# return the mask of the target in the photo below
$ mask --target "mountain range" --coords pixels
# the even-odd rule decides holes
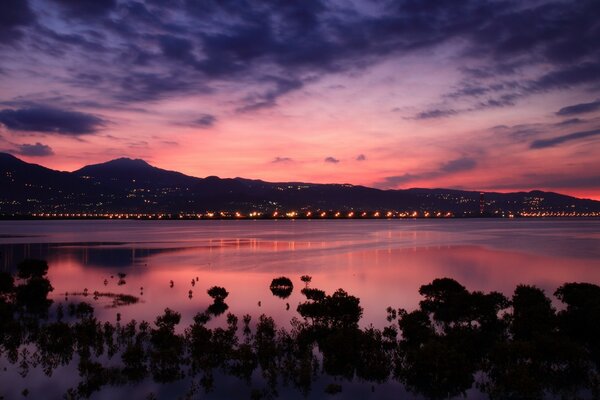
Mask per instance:
[[[25,162],[7,153],[0,153],[0,215],[25,215],[37,213],[199,213],[214,211],[266,212],[296,210],[382,211],[389,210],[413,212],[449,212],[458,216],[481,215],[497,215],[509,213],[572,213],[583,214],[600,212],[600,201],[581,199],[556,193],[539,191],[507,193],[468,191],[448,189],[423,189],[383,190],[350,184],[319,184],[295,182],[274,183],[241,178],[225,179],[214,176],[199,178],[155,167],[142,160],[122,158],[99,164],[89,165],[72,172],[58,171]]]

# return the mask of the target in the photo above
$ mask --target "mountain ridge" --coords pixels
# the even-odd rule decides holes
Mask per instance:
[[[551,212],[556,213],[600,213],[600,201],[581,199],[559,193],[536,190],[507,193],[485,192],[474,191],[442,188],[380,189],[360,185],[342,184],[322,184],[302,182],[273,182],[244,178],[196,177],[155,167],[141,159],[122,158],[85,166],[72,172],[57,171],[35,164],[28,163],[10,154],[0,152],[0,187],[5,188],[0,194],[0,214],[25,214],[55,212],[85,212],[89,213],[120,212],[152,213],[159,212],[180,213],[235,210],[269,212],[276,210],[390,210],[418,212],[449,212],[455,215],[502,215],[509,213]]]

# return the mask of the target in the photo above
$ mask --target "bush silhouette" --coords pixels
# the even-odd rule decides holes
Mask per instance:
[[[283,299],[284,299],[290,296],[293,290],[293,282],[288,278],[283,276],[273,279],[270,285],[270,289],[273,294],[274,295]]]
[[[46,275],[48,270],[48,266],[47,262],[43,260],[31,259],[26,259],[17,265],[18,277],[22,279],[36,278],[40,278]]]
[[[216,286],[214,286],[207,290],[208,295],[216,302],[223,302],[225,298],[227,298],[229,294],[229,293],[225,288]]]

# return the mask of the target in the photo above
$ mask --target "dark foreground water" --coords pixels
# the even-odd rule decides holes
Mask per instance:
[[[253,396],[292,398],[322,398],[341,387],[335,398],[405,398],[440,397],[425,388],[440,383],[428,382],[424,372],[421,391],[408,374],[420,370],[407,368],[393,376],[399,356],[406,365],[407,354],[397,355],[396,347],[381,361],[388,364],[389,377],[364,372],[378,370],[377,365],[362,365],[348,369],[349,360],[340,371],[325,363],[319,349],[338,343],[340,348],[357,345],[332,336],[330,320],[325,331],[314,331],[314,319],[305,319],[297,311],[298,305],[307,302],[300,277],[307,274],[312,278],[309,287],[321,289],[330,295],[340,288],[359,299],[363,315],[351,332],[367,332],[371,326],[380,333],[390,326],[398,327],[398,319],[388,318],[387,306],[415,311],[423,298],[418,289],[437,278],[450,277],[465,286],[467,291],[500,292],[510,299],[518,284],[534,285],[543,290],[559,311],[566,306],[551,294],[567,281],[600,284],[600,221],[596,220],[397,220],[389,221],[42,221],[0,222],[0,270],[14,273],[16,265],[26,257],[48,260],[48,278],[54,288],[48,297],[54,301],[49,311],[50,320],[56,317],[56,305],[82,301],[92,304],[96,320],[122,326],[133,319],[150,321],[150,326],[166,307],[181,313],[181,322],[172,330],[176,336],[195,323],[193,318],[214,303],[206,289],[220,285],[228,290],[227,311],[200,324],[208,330],[227,328],[227,312],[239,316],[239,342],[249,341],[254,351],[260,314],[272,317],[277,328],[315,335],[314,361],[309,362],[308,389],[278,376],[273,379],[269,371],[293,367],[280,361],[270,366],[258,365],[242,378],[218,365],[214,368],[212,389],[206,394],[206,373],[161,382],[151,373],[136,380],[112,381],[89,394],[94,398],[179,398],[198,386],[191,398],[249,398]],[[25,388],[30,398],[62,398],[70,388],[76,388],[81,379],[80,354],[58,363],[49,371],[36,353],[35,341],[24,340],[16,358],[9,355],[5,345],[0,356],[0,396],[19,398]],[[465,391],[469,398],[487,398],[496,392],[475,383],[487,380],[476,370],[473,387]],[[294,285],[291,293],[270,291],[272,278],[288,276]],[[116,298],[93,293],[130,294],[139,300],[133,304],[113,306]],[[105,350],[94,356],[105,366],[119,366],[120,353],[113,357]],[[249,315],[251,333],[244,338],[242,316]],[[577,392],[582,398],[594,395],[589,386]],[[462,320],[456,325],[480,325],[473,316],[473,321]],[[462,361],[452,355],[443,358],[450,364]],[[294,318],[312,325],[299,328]],[[503,308],[498,314],[510,314],[511,308]],[[504,334],[512,335],[510,328],[504,327]],[[553,397],[550,388],[542,396]],[[438,324],[436,329],[451,329]]]

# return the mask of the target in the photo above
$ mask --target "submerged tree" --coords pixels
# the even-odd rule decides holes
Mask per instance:
[[[346,383],[356,379],[371,385],[397,379],[409,390],[430,399],[442,399],[463,394],[475,386],[493,399],[518,398],[598,398],[598,324],[600,309],[600,286],[570,282],[557,289],[556,296],[566,307],[557,313],[543,290],[532,286],[518,285],[510,301],[500,293],[471,292],[457,282],[448,278],[439,279],[421,287],[423,298],[418,309],[410,312],[388,308],[389,324],[383,330],[359,325],[363,310],[359,299],[340,289],[331,295],[317,289],[303,288],[306,299],[297,309],[304,320],[293,317],[290,330],[277,325],[272,317],[261,315],[253,328],[249,314],[243,317],[243,331],[238,331],[238,317],[227,313],[226,323],[215,321],[208,327],[212,317],[225,312],[227,291],[219,286],[208,290],[215,301],[207,310],[196,315],[192,325],[177,331],[182,315],[168,308],[151,325],[146,322],[101,322],[96,319],[93,305],[86,303],[59,304],[54,313],[36,315],[21,296],[45,278],[47,270],[41,263],[29,263],[15,283],[13,277],[0,273],[0,349],[4,361],[25,376],[37,365],[49,376],[60,367],[72,364],[78,369],[73,387],[65,393],[66,398],[89,397],[106,387],[139,382],[149,377],[159,384],[185,380],[192,383],[187,397],[194,396],[201,386],[207,393],[222,382],[231,383],[235,377],[246,385],[251,398],[277,398],[282,386],[293,387],[307,397],[314,382],[337,382],[326,390],[332,395]],[[50,291],[36,290],[47,296]]]
[[[42,260],[28,259],[17,265],[17,276],[24,281],[15,288],[17,306],[31,313],[39,313],[43,314],[47,312],[53,300],[48,299],[48,295],[53,289],[49,281],[46,277],[48,266],[47,262]]]
[[[207,290],[208,295],[216,302],[222,302],[228,297],[229,293],[225,288],[217,286],[214,286]]]
[[[273,294],[274,295],[283,299],[288,298],[291,294],[293,290],[293,284],[291,280],[287,277],[281,276],[273,279],[270,285],[270,289]]]
[[[303,283],[304,282],[306,287],[308,287],[308,286],[312,280],[312,277],[308,275],[302,275],[300,279]]]

